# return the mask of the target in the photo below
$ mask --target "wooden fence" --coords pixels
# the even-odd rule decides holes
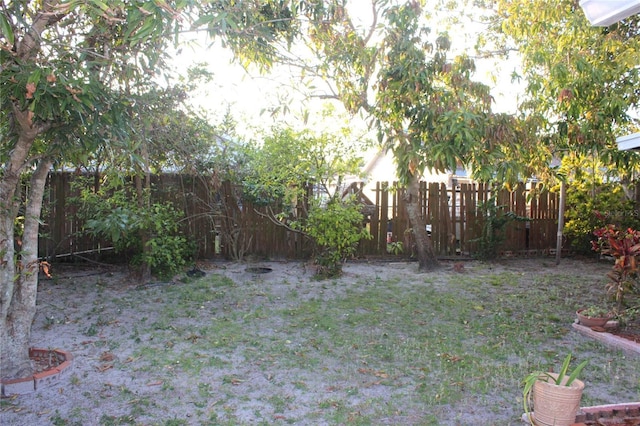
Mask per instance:
[[[558,194],[543,190],[541,186],[520,184],[513,191],[497,190],[482,184],[462,183],[453,188],[447,188],[443,183],[431,183],[421,182],[419,200],[435,252],[441,256],[472,255],[477,254],[479,247],[478,241],[490,215],[503,215],[508,212],[513,214],[513,220],[509,221],[505,227],[499,251],[508,254],[536,254],[554,249],[556,241],[558,210]],[[369,229],[374,239],[363,243],[362,254],[384,253],[389,242],[401,241],[406,250],[414,245],[406,212],[405,192],[393,184],[377,183],[373,213],[369,217]],[[488,208],[492,201],[494,209]]]
[[[305,258],[311,255],[312,245],[303,235],[280,226],[270,219],[265,206],[255,206],[243,197],[240,189],[226,182],[218,183],[215,179],[171,174],[163,174],[152,178],[153,200],[158,202],[171,201],[176,207],[184,210],[185,218],[181,225],[194,247],[196,258],[241,258],[248,255],[272,258]],[[514,220],[507,224],[500,251],[516,254],[534,254],[552,250],[555,246],[558,204],[557,195],[535,186],[521,184],[512,191],[503,190],[495,191],[482,184],[461,184],[449,189],[443,184],[422,182],[419,200],[436,253],[440,256],[475,255],[478,251],[478,240],[486,223],[488,212],[503,214],[508,211],[525,220]],[[109,252],[108,243],[83,234],[83,224],[77,214],[78,205],[71,200],[78,195],[78,189],[70,184],[77,178],[71,173],[52,173],[49,177],[43,213],[39,256],[50,259],[80,256],[84,253]],[[362,196],[362,185],[352,185],[348,190],[359,195],[363,204],[364,224],[374,238],[360,243],[358,256],[374,256],[387,255],[388,242],[403,242],[404,255],[410,254],[414,245],[406,213],[406,204],[403,191],[394,184],[382,182],[376,184],[375,200]],[[482,209],[491,199],[495,201],[493,210]],[[298,214],[303,214],[304,209],[300,206]]]

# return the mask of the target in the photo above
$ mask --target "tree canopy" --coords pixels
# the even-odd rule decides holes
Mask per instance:
[[[368,116],[371,127],[377,131],[382,147],[393,153],[400,179],[407,188],[409,217],[416,237],[421,269],[431,269],[436,263],[418,206],[418,183],[426,170],[453,171],[460,167],[469,167],[482,181],[508,177],[514,180],[521,175],[510,144],[501,144],[501,140],[514,137],[520,129],[511,118],[492,113],[492,97],[488,86],[473,79],[477,64],[470,53],[463,51],[450,58],[453,40],[446,31],[434,32],[424,19],[426,14],[418,2],[372,2],[373,20],[367,28],[358,28],[346,8],[334,24],[312,26],[309,31],[309,46],[317,61],[304,67],[306,74],[314,70],[318,77],[330,80],[334,88],[332,96],[340,101],[353,113],[360,111]]]
[[[575,1],[552,2],[504,1],[497,3],[494,33],[503,37],[502,42],[514,46],[522,57],[523,68],[520,76],[526,83],[526,99],[522,106],[523,113],[531,117],[537,117],[537,133],[542,142],[541,149],[547,149],[550,155],[562,156],[563,151],[598,156],[607,164],[624,172],[638,165],[636,154],[616,150],[615,138],[638,130],[637,108],[639,97],[640,70],[638,66],[640,55],[640,18],[634,16],[608,27],[592,27]]]

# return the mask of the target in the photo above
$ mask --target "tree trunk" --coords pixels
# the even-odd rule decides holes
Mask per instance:
[[[439,267],[439,264],[436,257],[431,240],[426,229],[426,222],[421,214],[421,207],[419,203],[419,179],[416,175],[412,175],[409,181],[406,193],[406,207],[409,220],[414,236],[416,243],[416,249],[418,257],[419,271],[431,271]]]
[[[36,299],[37,295],[39,266],[38,255],[38,233],[43,197],[47,174],[52,162],[41,160],[32,176],[28,191],[25,212],[24,231],[22,239],[22,249],[17,253],[13,251],[11,259],[4,259],[2,268],[3,282],[2,317],[0,317],[0,340],[2,347],[0,353],[0,369],[3,378],[11,378],[22,377],[33,373],[29,355],[29,348],[31,327],[36,311]],[[5,239],[10,233],[12,246],[14,237],[14,225],[15,213],[2,221],[2,234]],[[13,271],[11,277],[7,276],[9,271]],[[10,293],[10,298],[5,297]],[[17,263],[12,259],[18,259]],[[8,247],[3,244],[3,248]]]
[[[15,226],[15,222],[20,204],[16,195],[20,182],[21,173],[27,162],[30,150],[40,129],[33,125],[28,111],[21,111],[14,107],[13,114],[17,126],[18,138],[4,167],[0,180],[0,211],[2,212],[0,222],[0,375],[4,378],[18,377],[21,373],[30,368],[30,361],[28,355],[28,341],[30,334],[31,321],[28,317],[33,314],[26,312],[24,316],[19,312],[25,301],[21,299],[25,286],[37,284],[37,277],[28,282],[23,282],[25,277],[30,278],[25,273],[25,268],[20,268],[17,262]],[[26,323],[29,330],[26,335],[21,334]],[[23,245],[26,238],[22,238]],[[23,260],[20,265],[25,265]]]

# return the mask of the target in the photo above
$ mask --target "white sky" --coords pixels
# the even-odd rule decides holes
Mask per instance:
[[[277,119],[279,123],[285,122],[295,128],[298,121],[295,114],[306,108],[312,111],[320,111],[320,102],[302,104],[303,97],[292,88],[290,77],[284,67],[279,67],[270,75],[259,75],[257,71],[250,74],[239,65],[232,63],[232,56],[229,51],[218,46],[207,49],[203,48],[195,49],[185,46],[176,57],[176,67],[183,72],[190,66],[198,62],[207,62],[208,70],[214,74],[213,82],[201,88],[193,99],[193,103],[207,111],[212,123],[220,122],[229,107],[234,118],[246,128],[269,128]],[[521,87],[511,83],[511,74],[518,62],[499,64],[486,60],[476,62],[477,68],[475,78],[492,87],[492,93],[496,102],[493,106],[494,112],[515,112]],[[453,48],[475,42],[475,35],[460,34],[453,40]],[[268,111],[285,103],[290,109],[289,114],[272,117]],[[370,20],[370,7],[354,6],[361,10],[362,21]],[[356,6],[360,3],[368,4],[368,0],[354,0]],[[464,25],[468,31],[474,25]],[[354,125],[358,120],[352,120]],[[363,129],[365,124],[360,123]]]

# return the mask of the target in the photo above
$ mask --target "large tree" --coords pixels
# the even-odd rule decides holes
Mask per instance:
[[[178,0],[170,2],[143,0],[34,0],[30,1],[2,0],[0,7],[0,154],[3,166],[0,176],[0,321],[0,371],[3,378],[19,377],[31,370],[28,352],[31,324],[35,314],[39,264],[38,253],[38,228],[46,177],[52,165],[91,151],[97,146],[129,140],[133,110],[130,96],[137,84],[145,84],[164,70],[163,52],[184,29],[201,28],[214,37],[222,38],[241,58],[268,66],[274,54],[273,45],[281,41],[290,42],[298,27],[292,17],[301,12],[322,17],[322,3],[299,3],[294,9],[279,1],[252,2],[222,1],[217,2]]]
[[[522,74],[526,83],[526,94],[521,108],[528,118],[537,123],[536,133],[540,142],[532,158],[545,159],[538,167],[558,158],[564,160],[572,157],[599,158],[611,170],[616,170],[622,183],[631,183],[639,165],[636,153],[618,151],[614,137],[638,130],[638,120],[629,114],[638,107],[640,75],[639,60],[640,36],[640,19],[635,16],[605,28],[591,27],[576,1],[519,1],[500,1],[495,3],[494,40],[516,48],[522,59]],[[568,174],[548,173],[546,177],[561,181],[560,215],[563,211]],[[563,223],[560,219],[558,233],[558,250],[562,243]]]
[[[31,323],[35,313],[39,264],[38,253],[38,239],[39,221],[46,178],[50,168],[73,152],[90,149],[95,136],[100,135],[105,139],[115,138],[120,129],[119,120],[122,104],[117,93],[106,84],[113,67],[140,69],[129,66],[146,50],[152,53],[153,43],[139,36],[135,42],[139,22],[129,22],[125,4],[115,4],[110,8],[98,3],[88,2],[82,5],[51,0],[40,2],[3,2],[0,17],[2,36],[0,87],[2,91],[2,121],[1,140],[3,167],[0,179],[0,207],[3,211],[0,232],[2,263],[0,270],[0,368],[3,377],[14,377],[30,372],[28,353]],[[24,194],[19,191],[23,180],[29,178]],[[171,10],[160,11],[169,22]],[[148,66],[153,67],[153,56],[149,56]],[[18,216],[23,216],[21,227],[16,220]]]
[[[495,146],[497,137],[517,132],[516,124],[508,117],[493,114],[491,110],[492,99],[489,87],[472,79],[477,65],[470,54],[461,53],[450,58],[453,42],[446,32],[434,33],[425,23],[426,14],[417,1],[395,3],[371,1],[372,22],[365,29],[356,26],[347,6],[337,10],[334,22],[310,27],[310,46],[320,62],[305,67],[305,74],[312,72],[334,83],[332,96],[339,99],[350,112],[364,111],[372,127],[377,130],[383,147],[394,155],[400,180],[406,186],[407,210],[415,238],[420,270],[429,270],[437,267],[438,263],[427,231],[420,203],[419,182],[426,169],[443,172],[455,170],[459,165],[471,167],[481,178],[493,178],[500,167],[487,167],[488,164],[508,164],[506,153]]]

